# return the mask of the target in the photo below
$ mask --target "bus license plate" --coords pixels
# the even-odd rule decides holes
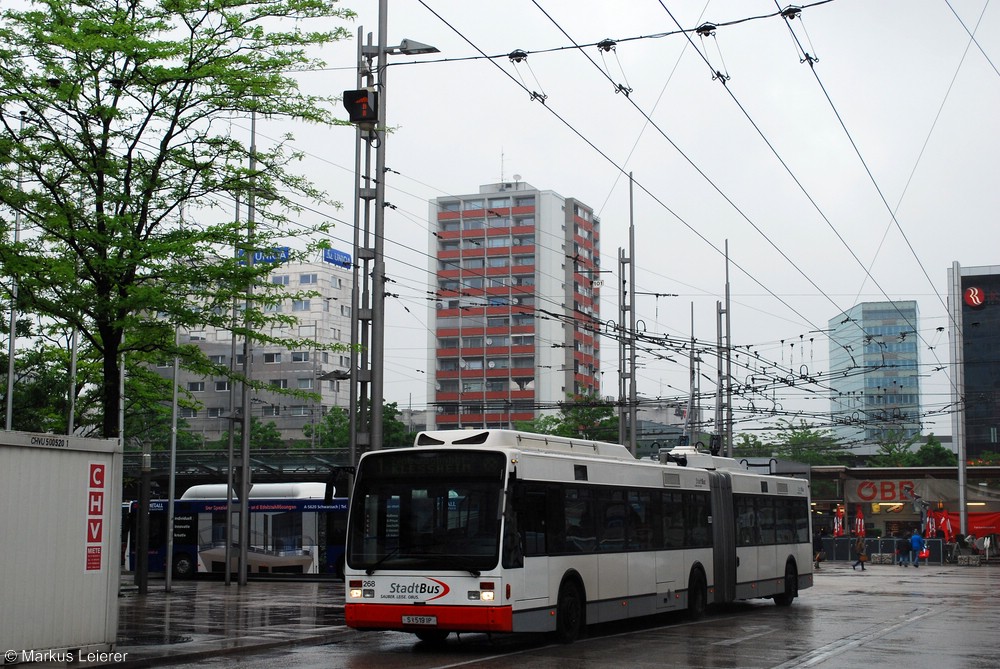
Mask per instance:
[[[437,620],[436,616],[425,616],[403,615],[402,618],[402,624],[408,625],[437,626]]]

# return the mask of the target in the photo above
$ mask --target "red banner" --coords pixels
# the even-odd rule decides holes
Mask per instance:
[[[937,530],[941,530],[945,535],[945,541],[951,541],[959,531],[960,525],[959,513],[945,511],[930,511],[928,515],[928,522],[926,528],[926,537],[933,538],[936,534]],[[967,513],[967,533],[979,537],[987,536],[993,534],[1000,534],[1000,513],[996,512]]]

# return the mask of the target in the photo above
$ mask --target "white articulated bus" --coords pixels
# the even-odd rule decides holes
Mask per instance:
[[[574,641],[586,625],[683,609],[700,617],[708,604],[765,597],[785,606],[813,582],[808,481],[753,473],[732,460],[685,449],[672,450],[663,463],[636,459],[621,445],[502,430],[458,430],[420,432],[413,448],[367,452],[360,461],[350,503],[345,571],[347,624],[356,629],[410,631],[424,641],[442,642],[450,632],[554,632],[564,643]]]

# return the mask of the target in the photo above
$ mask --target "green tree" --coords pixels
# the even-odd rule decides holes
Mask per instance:
[[[850,453],[841,449],[837,441],[830,430],[817,428],[800,419],[797,425],[788,420],[781,420],[770,441],[773,445],[773,456],[779,458],[812,465],[846,464],[850,459]]]
[[[19,321],[18,326],[19,337],[34,336],[31,347],[23,347],[15,353],[15,369],[12,420],[12,428],[19,431],[65,433],[67,426],[69,402],[68,352],[63,348],[38,338],[26,321]],[[7,354],[0,356],[3,369],[4,394],[6,389]]]
[[[339,407],[334,407],[326,413],[321,421],[314,425],[304,425],[304,433],[309,440],[315,438],[317,448],[346,449],[350,447],[349,415],[347,411]],[[412,445],[415,436],[403,422],[399,420],[400,412],[397,402],[383,404],[383,442],[382,447],[387,448],[399,447]]]
[[[246,324],[236,334],[269,341],[270,322],[291,320],[260,308],[275,291],[260,279],[268,265],[241,262],[232,251],[272,250],[281,238],[317,239],[322,225],[310,230],[296,218],[302,201],[324,202],[324,195],[290,168],[299,155],[288,150],[288,137],[263,150],[238,138],[232,122],[247,123],[251,116],[326,124],[335,124],[332,100],[302,93],[294,74],[323,65],[308,55],[319,46],[351,35],[336,23],[354,16],[331,0],[129,0],[91,3],[45,0],[24,10],[6,9],[0,15],[0,243],[0,277],[17,281],[19,310],[75,327],[99,360],[97,424],[105,437],[117,436],[120,359],[182,354],[186,367],[208,369],[208,363],[193,347],[174,349],[174,327],[228,326],[233,300],[257,284],[259,301],[244,313]],[[244,225],[210,209],[232,211],[234,197],[244,202],[254,196],[259,220],[268,222],[249,241]],[[17,220],[28,233],[17,240],[14,227]],[[203,220],[181,222],[184,211]]]
[[[516,430],[538,434],[556,434],[561,427],[562,421],[561,417],[551,414],[542,414],[529,421],[515,421],[514,424]]]
[[[923,467],[938,466],[957,466],[958,462],[957,455],[949,449],[944,447],[932,432],[927,438],[926,442],[914,453],[912,453],[907,466]]]
[[[912,435],[907,437],[905,432],[901,430],[888,430],[882,434],[878,442],[878,453],[868,460],[873,466],[894,467],[912,466],[911,462],[913,458],[912,448],[920,439],[919,435]]]
[[[618,424],[617,405],[602,400],[598,396],[584,395],[569,395],[569,401],[560,404],[558,415],[543,415],[531,421],[516,422],[517,429],[544,434],[550,434],[583,439],[610,442],[618,442]]]
[[[738,458],[749,457],[772,457],[774,450],[771,445],[763,443],[757,435],[743,433],[739,433],[733,444],[734,457]]]
[[[274,421],[265,422],[256,417],[251,417],[250,442],[251,449],[269,449],[273,450],[287,448],[288,446],[282,436]],[[229,432],[225,430],[219,440],[207,443],[205,447],[213,449],[223,449],[228,447],[229,439]],[[233,434],[234,447],[237,451],[240,447],[242,436],[242,424],[237,420]]]

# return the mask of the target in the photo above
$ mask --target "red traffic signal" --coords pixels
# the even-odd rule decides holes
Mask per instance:
[[[377,92],[365,89],[344,91],[343,96],[343,102],[349,116],[349,120],[353,123],[373,123],[377,122],[378,112],[378,96]]]

